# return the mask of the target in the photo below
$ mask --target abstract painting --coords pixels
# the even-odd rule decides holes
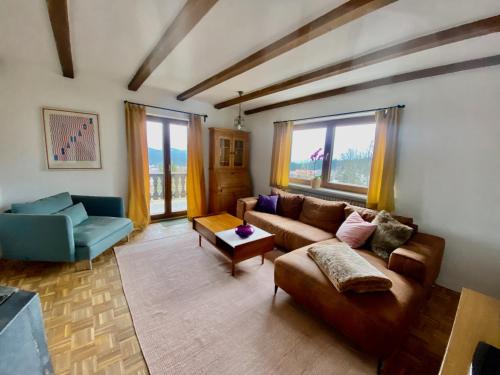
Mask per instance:
[[[42,108],[44,127],[48,169],[101,169],[101,161],[99,137],[99,126],[98,115],[95,113],[78,112],[69,110],[61,110],[49,108]]]

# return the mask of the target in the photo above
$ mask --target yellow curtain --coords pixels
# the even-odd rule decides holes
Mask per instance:
[[[376,126],[374,150],[366,206],[371,209],[393,211],[395,207],[394,204],[394,190],[397,144],[398,126],[400,114],[399,108],[395,107],[384,110],[377,111],[375,115],[376,122]]]
[[[150,220],[149,208],[150,202],[150,192],[148,160],[146,124],[146,114],[144,106],[127,103],[125,103],[126,133],[128,156],[128,216],[133,222],[136,229],[142,230],[149,224]]]
[[[275,124],[274,129],[274,133],[272,157],[272,164],[270,184],[271,186],[280,187],[287,187],[289,183],[289,172],[291,153],[293,126],[293,121],[288,121]]]
[[[203,158],[203,147],[202,130],[201,117],[196,115],[192,115],[190,121],[188,128],[187,161],[187,179],[186,183],[187,195],[187,214],[189,219],[206,214],[206,199]]]

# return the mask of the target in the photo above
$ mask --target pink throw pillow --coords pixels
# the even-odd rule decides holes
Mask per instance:
[[[351,213],[347,218],[342,224],[336,233],[336,237],[343,242],[347,244],[352,248],[358,248],[362,246],[373,233],[377,227],[377,224],[373,224],[369,222],[364,221],[357,211]]]

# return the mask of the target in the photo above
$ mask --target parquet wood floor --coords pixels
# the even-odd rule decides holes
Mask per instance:
[[[75,272],[75,265],[0,260],[0,283],[38,292],[41,300],[49,349],[56,374],[97,374],[101,375],[128,374],[149,374],[143,358],[123,291],[119,272],[113,250],[108,250],[93,261],[93,270]],[[435,287],[431,297],[411,334],[399,353],[387,361],[384,370],[384,374],[410,375],[419,374],[437,374],[451,329],[460,294],[441,287]],[[169,236],[174,236],[191,230],[191,223],[180,223],[172,225],[153,224],[144,232],[133,237],[132,241],[146,241]]]

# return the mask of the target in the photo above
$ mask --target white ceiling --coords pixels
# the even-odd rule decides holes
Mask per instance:
[[[400,0],[337,29],[200,94],[196,98],[213,104],[235,96],[236,90],[251,91],[319,67],[393,44],[457,25],[500,14],[500,0]],[[344,2],[340,0],[220,0],[146,81],[145,85],[180,93]],[[186,0],[69,0],[71,37],[76,80],[79,74],[91,74],[121,81],[125,87],[137,69],[183,6]],[[333,88],[432,66],[500,53],[500,32],[409,55],[244,103],[244,108],[250,108]],[[60,67],[44,0],[0,0],[0,70],[3,64],[36,64],[40,68],[59,73]]]

